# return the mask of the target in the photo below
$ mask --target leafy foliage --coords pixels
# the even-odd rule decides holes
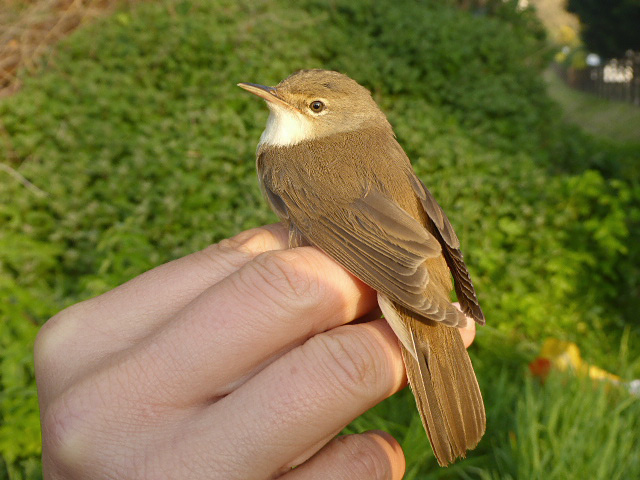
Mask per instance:
[[[520,12],[508,1],[490,15],[474,15],[451,7],[447,2],[401,0],[397,2],[304,0],[293,6],[285,1],[164,0],[127,9],[80,31],[59,46],[58,52],[36,77],[24,78],[24,91],[0,102],[0,152],[6,164],[48,194],[42,197],[7,174],[0,185],[0,292],[4,300],[0,306],[0,478],[37,478],[38,422],[31,351],[36,327],[65,306],[103,292],[160,263],[179,257],[244,229],[275,220],[260,197],[254,171],[254,148],[266,118],[266,108],[234,86],[242,80],[273,85],[296,69],[319,67],[342,70],[370,88],[384,109],[417,170],[448,213],[457,230],[490,324],[477,341],[483,351],[474,358],[490,412],[489,434],[469,459],[438,475],[478,476],[479,470],[507,478],[518,474],[515,463],[524,450],[511,448],[513,435],[524,446],[528,422],[538,422],[548,406],[566,401],[559,387],[529,418],[514,408],[523,391],[533,403],[542,393],[524,382],[523,365],[528,356],[514,340],[550,335],[579,339],[587,359],[616,371],[622,366],[610,352],[617,349],[624,324],[637,337],[634,313],[640,305],[640,192],[636,146],[617,147],[591,138],[560,123],[558,109],[548,100],[539,74],[548,54],[543,34],[528,11]],[[407,393],[391,399],[350,427],[356,429],[372,423],[403,437],[413,478],[424,478],[434,465]],[[637,433],[620,442],[639,442]],[[621,465],[620,472],[639,472]]]

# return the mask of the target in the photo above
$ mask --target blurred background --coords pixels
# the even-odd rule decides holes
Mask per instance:
[[[329,0],[147,0],[1,0],[0,9],[0,479],[41,479],[39,420],[32,359],[33,340],[40,325],[65,306],[102,293],[155,266],[252,227],[277,220],[261,198],[255,174],[255,149],[268,109],[235,86],[242,81],[273,85],[300,67],[341,70],[369,88],[389,118],[416,169],[447,212],[457,231],[488,321],[470,351],[487,405],[488,433],[468,458],[447,469],[438,469],[408,391],[401,392],[350,424],[348,433],[379,427],[399,438],[407,456],[407,479],[640,479],[640,387],[640,313],[640,5],[637,0],[519,0]]]

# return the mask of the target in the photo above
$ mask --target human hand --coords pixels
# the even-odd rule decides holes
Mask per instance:
[[[376,308],[375,293],[318,250],[309,246],[286,251],[287,233],[279,224],[248,231],[181,259],[160,266],[103,295],[67,308],[47,322],[38,336],[34,353],[42,422],[44,472],[47,479],[201,479],[318,479],[400,479],[404,471],[404,458],[397,441],[382,431],[333,438],[354,418],[402,387],[406,382],[402,360],[395,336],[383,320],[344,325]],[[462,334],[467,346],[473,339],[473,321],[468,332]]]

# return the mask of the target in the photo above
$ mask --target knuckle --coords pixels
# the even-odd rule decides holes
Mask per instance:
[[[256,252],[251,248],[249,239],[245,238],[240,235],[230,238],[224,239],[218,243],[207,247],[202,251],[210,254],[227,253],[239,253],[245,256],[253,256]],[[254,239],[254,236],[250,237]]]
[[[221,271],[237,268],[247,262],[252,256],[248,252],[244,251],[240,245],[232,239],[226,239],[216,244],[210,245],[203,249],[195,253],[191,256],[199,267],[200,266],[207,277],[211,275],[217,275]]]
[[[231,238],[225,239],[215,244],[209,246],[193,254],[193,258],[199,265],[203,267],[206,277],[212,274],[217,275],[221,272],[235,270],[243,266],[261,253],[284,247],[278,239],[277,235],[273,232],[266,228],[256,228],[241,233]]]
[[[311,342],[317,342],[319,347],[328,358],[330,380],[339,389],[355,396],[360,396],[370,391],[370,387],[376,380],[379,370],[377,361],[372,348],[367,339],[356,326],[346,326],[330,331],[325,334],[314,336]]]
[[[240,233],[230,238],[226,239],[208,248],[214,248],[223,252],[236,252],[251,257],[253,257],[263,252],[273,249],[277,241],[272,232],[264,228],[255,228]]]
[[[68,471],[75,471],[88,460],[85,455],[86,437],[85,433],[88,429],[83,427],[83,421],[77,409],[75,404],[69,396],[63,395],[51,404],[42,415],[41,423],[42,427],[43,451],[52,462],[58,467]]]
[[[63,349],[58,348],[68,337],[74,333],[75,329],[79,324],[84,314],[85,302],[71,306],[60,312],[47,321],[40,329],[37,334],[34,345],[34,362],[37,370],[45,368],[57,358],[65,353]]]
[[[293,250],[268,252],[260,255],[251,264],[251,268],[256,280],[287,300],[294,300],[307,299],[312,301],[321,295],[321,285],[309,260],[305,255]]]
[[[132,474],[144,468],[144,444],[136,444],[135,439],[138,433],[146,430],[145,418],[141,418],[140,410],[144,407],[130,408],[126,403],[131,399],[114,397],[112,390],[117,390],[117,386],[105,383],[105,378],[91,378],[76,384],[54,399],[43,411],[41,417],[43,453],[56,469],[66,473],[65,478],[88,478],[87,473],[91,471],[91,478],[123,478],[117,471],[127,472],[127,478],[148,478]],[[104,374],[111,375],[111,371]]]

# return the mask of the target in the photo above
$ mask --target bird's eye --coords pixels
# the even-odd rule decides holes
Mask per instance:
[[[311,102],[309,106],[309,107],[313,112],[318,113],[324,110],[325,106],[323,102],[318,100]]]

